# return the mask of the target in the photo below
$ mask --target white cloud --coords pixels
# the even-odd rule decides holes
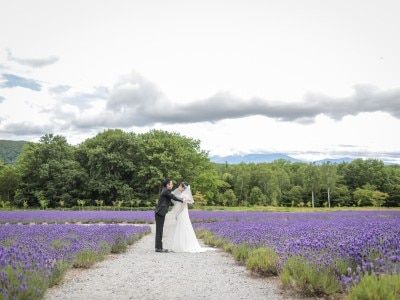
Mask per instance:
[[[111,90],[108,98],[108,89],[104,88],[104,93],[85,94],[80,93],[71,98],[63,97],[64,102],[75,103],[83,108],[87,106],[86,102],[99,98],[106,100],[106,106],[96,115],[88,114],[84,110],[73,118],[73,126],[85,128],[107,126],[121,127],[140,126],[152,126],[157,123],[168,124],[207,122],[215,122],[226,119],[235,119],[259,115],[274,119],[278,121],[295,122],[302,124],[312,124],[318,115],[324,115],[336,120],[340,120],[344,117],[350,115],[356,115],[367,112],[385,112],[400,119],[400,88],[388,90],[382,90],[369,85],[355,85],[353,95],[338,98],[324,95],[309,93],[305,96],[302,102],[295,101],[286,103],[257,98],[242,99],[228,93],[218,93],[208,98],[183,104],[170,100],[152,83],[135,72],[120,78]]]
[[[8,48],[7,50],[8,60],[11,61],[15,62],[22,65],[31,67],[36,68],[41,68],[55,63],[60,59],[56,56],[52,56],[44,58],[19,58],[14,56]]]

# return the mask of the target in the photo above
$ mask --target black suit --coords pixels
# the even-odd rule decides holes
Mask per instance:
[[[157,249],[162,249],[162,243],[163,227],[165,219],[165,216],[168,211],[169,206],[172,204],[171,198],[177,201],[183,202],[181,198],[176,197],[171,191],[166,188],[163,188],[160,194],[160,197],[157,205],[155,209],[156,232],[155,247]]]

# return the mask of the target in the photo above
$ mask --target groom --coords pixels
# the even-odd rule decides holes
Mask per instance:
[[[166,178],[162,183],[163,188],[160,194],[159,200],[157,205],[155,209],[156,233],[155,242],[155,251],[164,253],[169,251],[167,249],[163,249],[162,247],[163,225],[164,227],[165,216],[168,211],[169,205],[172,204],[171,199],[181,202],[184,200],[175,196],[171,191],[173,187],[172,179]]]

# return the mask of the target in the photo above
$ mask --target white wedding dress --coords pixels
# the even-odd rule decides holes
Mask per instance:
[[[182,193],[177,188],[172,192],[179,197],[185,197],[186,201],[183,203],[173,200],[174,206],[166,215],[164,227],[163,242],[166,248],[176,252],[204,252],[208,250],[216,250],[213,248],[205,247],[201,247],[193,229],[193,227],[189,217],[188,207],[188,203],[194,203],[189,185]]]

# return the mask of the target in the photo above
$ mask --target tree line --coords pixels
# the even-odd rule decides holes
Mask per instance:
[[[216,166],[218,177],[222,179],[222,183],[219,196],[215,197],[211,204],[226,205],[264,205],[302,207],[363,206],[400,206],[400,167],[396,165],[386,167],[382,161],[373,159],[356,159],[349,163],[334,164],[326,163],[321,165],[302,163],[293,163],[283,160],[279,160],[272,163],[228,165],[228,164]]]
[[[200,141],[174,133],[158,130],[154,130],[141,134],[114,129],[108,129],[76,146],[70,145],[64,136],[49,134],[44,135],[38,143],[26,143],[16,162],[10,165],[0,161],[0,207],[38,207],[47,208],[82,206],[151,207],[156,204],[162,178],[169,177],[177,182],[184,180],[191,184],[197,205],[247,206],[255,205],[328,207],[335,206],[400,206],[400,168],[396,166],[385,166],[382,161],[357,159],[350,163],[317,165],[304,163],[291,163],[282,159],[271,163],[230,165],[210,163],[208,153],[200,148]]]

